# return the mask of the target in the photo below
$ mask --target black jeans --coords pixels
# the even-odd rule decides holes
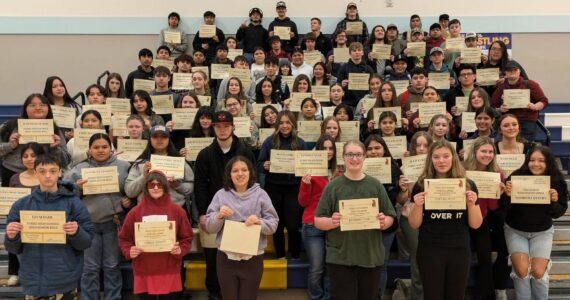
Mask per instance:
[[[487,220],[484,218],[481,226],[477,229],[470,229],[470,236],[471,236],[477,257],[478,263],[478,267],[475,299],[485,300],[487,299],[494,300],[493,275],[491,260],[491,241],[490,232]]]
[[[217,258],[218,277],[220,281],[222,295],[224,300],[256,300],[263,272],[263,255],[254,256],[248,260],[237,261],[228,259],[227,254],[221,251],[218,251]]]
[[[20,265],[17,257],[15,254],[9,253],[8,256],[8,275],[18,275]],[[9,183],[12,176],[17,173],[11,170],[6,168],[2,165],[0,165],[1,186],[4,187],[9,187]]]
[[[506,288],[506,284],[510,277],[510,268],[508,265],[508,257],[509,255],[506,243],[504,230],[505,218],[504,212],[503,212],[498,209],[493,211],[488,211],[486,218],[489,226],[492,249],[497,252],[497,257],[493,266],[493,272],[494,288],[502,290]]]
[[[380,267],[367,268],[356,266],[347,266],[328,263],[327,268],[329,273],[331,288],[331,295],[332,299],[341,300],[375,300],[379,299]]]
[[[301,215],[301,209],[298,202],[299,185],[286,186],[269,183],[265,183],[265,189],[268,194],[277,213],[279,218],[278,226],[273,238],[277,258],[286,256],[285,243],[284,228],[287,228],[288,236],[288,242],[289,250],[292,258],[299,258],[301,245],[301,236],[299,231]]]
[[[220,287],[216,270],[217,260],[217,252],[218,252],[217,248],[203,248],[206,261],[206,273],[205,284],[207,289],[210,294],[218,295],[220,291]]]

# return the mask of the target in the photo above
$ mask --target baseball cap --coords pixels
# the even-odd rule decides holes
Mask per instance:
[[[393,63],[395,63],[399,61],[403,61],[407,62],[407,57],[403,54],[399,54],[395,56],[394,59]]]
[[[413,29],[412,30],[412,35],[416,33],[422,33],[422,30],[419,28],[415,28]]]
[[[439,47],[433,47],[430,51],[430,55],[431,55],[436,52],[440,52],[443,53],[443,49]]]
[[[150,135],[151,137],[158,134],[161,134],[167,137],[170,137],[170,133],[168,129],[163,125],[154,125],[150,130]]]
[[[249,13],[250,18],[252,14],[256,12],[260,14],[261,17],[263,17],[263,13],[259,8],[255,7],[251,9]]]
[[[519,65],[515,62],[511,60],[512,61],[508,61],[505,66],[505,70],[518,69],[520,68]]]
[[[357,7],[356,3],[352,2],[349,2],[347,5],[347,9],[353,7],[357,9]]]
[[[473,38],[477,38],[477,34],[474,32],[470,32],[465,35],[465,39]]]
[[[221,124],[226,123],[233,124],[233,116],[227,111],[219,111],[214,114],[212,120],[212,124]]]
[[[389,30],[387,29],[393,28],[397,29],[397,27],[394,23],[390,23],[387,27],[386,29]]]
[[[286,3],[283,1],[279,1],[278,3],[277,1],[276,8],[282,7],[286,8]]]

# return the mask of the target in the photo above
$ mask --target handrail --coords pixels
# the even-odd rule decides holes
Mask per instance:
[[[111,75],[109,74],[111,73],[107,70],[105,71],[97,77],[97,84],[100,85],[101,85],[100,82],[101,84],[101,79],[105,76]]]
[[[72,97],[72,101],[76,102],[76,99],[79,97],[81,97],[81,105],[85,105],[85,94],[82,92],[78,92],[77,94]]]
[[[539,129],[543,131],[546,137],[546,146],[550,147],[551,141],[551,133],[549,129],[539,120],[537,120],[536,123]]]

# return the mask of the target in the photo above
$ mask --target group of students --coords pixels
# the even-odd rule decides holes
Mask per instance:
[[[206,284],[210,299],[256,299],[263,270],[263,259],[268,236],[272,235],[276,258],[298,260],[304,250],[309,263],[308,290],[309,299],[376,299],[384,295],[387,283],[387,263],[396,244],[399,257],[411,260],[411,299],[461,299],[465,296],[473,248],[478,260],[476,299],[504,299],[510,258],[517,299],[548,299],[548,271],[553,234],[552,220],[566,213],[568,197],[566,184],[549,149],[533,143],[539,113],[549,102],[537,82],[530,80],[521,65],[509,58],[503,41],[495,41],[479,64],[462,64],[460,56],[444,47],[446,38],[460,37],[461,23],[444,15],[424,33],[419,15],[410,17],[410,29],[400,37],[396,25],[374,26],[369,37],[365,22],[360,36],[346,31],[348,22],[360,22],[356,3],[347,4],[346,18],[339,23],[331,41],[320,32],[320,19],[311,19],[311,33],[304,36],[299,49],[297,27],[286,15],[286,3],[279,1],[276,9],[278,16],[267,31],[261,25],[262,12],[256,8],[250,10],[250,25],[242,24],[235,37],[225,38],[219,27],[214,38],[194,38],[194,55],[187,55],[186,35],[181,31],[181,44],[164,43],[164,31],[179,31],[180,15],[169,14],[169,28],[161,32],[157,58],[174,60],[174,68],[153,65],[153,52],[143,48],[139,53],[140,66],[123,81],[121,75],[111,72],[104,87],[93,83],[85,91],[90,109],[105,104],[108,98],[129,98],[130,110],[124,134],[115,123],[107,126],[99,109],[84,110],[72,100],[61,77],[47,77],[43,94],[31,94],[24,102],[19,119],[54,119],[53,107],[73,107],[77,118],[75,128],[54,127],[52,144],[20,143],[17,118],[0,126],[1,186],[34,188],[30,195],[15,202],[8,216],[5,244],[9,254],[10,284],[20,282],[28,299],[76,299],[79,280],[83,299],[99,299],[101,270],[105,299],[121,299],[122,279],[119,265],[123,257],[133,261],[134,292],[141,299],[177,299],[183,288],[180,274],[183,257],[190,252],[194,226],[203,236],[215,235],[216,246],[203,249],[206,262]],[[21,243],[20,211],[66,211],[66,245]],[[297,176],[271,170],[272,150],[314,150],[327,152],[328,176]],[[426,210],[425,179],[466,178],[464,210]],[[176,241],[170,252],[147,253],[135,244],[135,222],[176,221]],[[261,226],[257,256],[219,250],[226,219]],[[378,199],[378,229],[341,231],[340,200]],[[511,176],[551,176],[550,205],[511,204]],[[151,156],[185,157],[188,153],[186,138],[212,138],[211,143],[185,164],[182,178],[169,177],[152,167]],[[82,169],[116,166],[120,191],[85,196]],[[198,109],[191,128],[179,129],[171,113],[158,114],[153,111],[153,96],[171,95],[173,107]],[[500,200],[480,198],[475,182],[467,178],[467,170],[501,173]],[[389,157],[392,180],[383,183],[364,172],[364,160],[377,157]],[[228,63],[235,69],[251,69],[248,83],[235,76],[210,81],[204,66]],[[145,148],[133,163],[124,161],[116,150],[122,139],[147,140]],[[530,89],[530,102],[526,108],[510,108],[503,102],[505,89]],[[402,157],[426,156],[423,172],[415,182],[402,170]],[[521,167],[509,175],[497,165],[497,154],[525,154]],[[297,121],[321,121],[319,139],[305,141]],[[476,131],[465,132],[457,97],[467,97],[467,112],[474,113]],[[416,104],[445,102],[446,112],[423,120]],[[74,128],[101,130],[90,137],[87,151],[76,151]],[[501,76],[494,85],[479,85],[476,71],[486,68],[498,68]],[[429,85],[429,73],[450,72],[450,89],[437,89]],[[405,135],[409,149],[400,156],[390,149],[385,139]],[[191,73],[191,90],[172,90],[174,73]],[[426,57],[408,56],[407,43],[426,39]],[[368,74],[369,91],[352,89],[350,76],[355,73]],[[297,93],[310,93],[317,86],[327,87],[329,99],[303,98],[298,105]],[[344,138],[341,126],[345,121],[360,121],[358,137]],[[234,119],[250,118],[249,137],[236,137]],[[371,50],[375,44],[391,44],[391,59],[376,59]],[[290,27],[290,40],[279,40],[271,29],[275,26]],[[348,48],[349,62],[335,61],[333,47]],[[153,79],[156,88],[148,91],[136,88],[135,79]],[[307,51],[320,51],[322,59],[310,66],[303,60]],[[244,54],[228,60],[228,50],[241,46]],[[477,47],[475,34],[465,36],[465,47]],[[205,12],[205,24],[214,25],[215,13]],[[408,81],[406,90],[396,91],[395,81]],[[389,110],[376,115],[373,108],[398,108],[398,114]],[[260,139],[261,129],[272,129],[268,138]],[[494,263],[491,258],[492,250],[498,252]]]

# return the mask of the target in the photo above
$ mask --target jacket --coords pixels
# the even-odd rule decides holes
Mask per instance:
[[[274,135],[272,135],[267,139],[263,142],[258,158],[257,163],[257,167],[259,174],[266,173],[266,183],[270,183],[275,184],[286,186],[298,186],[300,182],[300,177],[295,177],[295,174],[289,174],[271,173],[264,169],[264,165],[265,161],[269,161],[271,154],[271,149],[274,149],[273,144],[273,139]],[[291,150],[291,137],[284,138],[279,135],[280,141],[280,150]],[[298,147],[299,148],[295,150],[307,150],[308,146],[307,148],[305,141],[299,137],[297,139]]]
[[[302,182],[301,183],[299,191],[298,200],[299,205],[304,208],[302,218],[302,224],[314,224],[315,211],[320,199],[325,186],[329,183],[329,179],[325,176],[311,176],[311,183],[309,184]]]
[[[225,41],[225,34],[221,29],[216,26],[216,34],[219,42],[215,42],[213,38],[199,38],[199,31],[197,31],[193,40],[192,44],[194,50],[198,50],[202,51],[208,60],[211,60],[216,57],[217,47]],[[208,44],[208,49],[202,48],[202,44]]]
[[[138,79],[153,80],[153,73],[154,69],[155,68],[151,67],[151,71],[149,72],[144,71],[141,65],[139,65],[136,70],[132,71],[128,76],[125,82],[125,89],[127,98],[131,97],[134,91],[134,79]]]
[[[269,24],[268,29],[269,32],[274,31],[274,26],[290,27],[290,32],[294,33],[294,37],[290,38],[290,40],[281,40],[281,44],[284,51],[288,53],[291,53],[297,45],[299,41],[299,37],[296,23],[288,17],[286,17],[282,20],[277,17]]]
[[[325,35],[321,32],[319,32],[319,34],[316,38],[316,40],[315,49],[320,51],[323,55],[327,55],[329,52],[333,50],[331,39]],[[302,50],[306,50],[305,40],[303,39],[301,42],[301,46]]]
[[[346,62],[340,69],[337,79],[337,82],[341,82],[346,79],[349,79],[349,73],[367,73],[370,75],[374,74],[374,70],[363,60],[358,64],[355,64],[350,58],[347,64]],[[348,86],[344,88],[345,92],[344,103],[354,108],[357,104],[359,100],[363,98],[368,92],[367,90],[349,90]]]
[[[358,17],[354,20],[350,20],[346,17],[338,23],[334,32],[339,32],[340,29],[345,30],[346,30],[346,23],[349,22],[362,22],[362,34],[360,35],[348,35],[347,33],[347,45],[349,45],[353,42],[359,42],[363,44],[367,41],[369,35],[366,23],[361,19]],[[333,39],[333,41],[336,37],[336,35]]]
[[[521,75],[518,81],[513,85],[509,84],[508,80],[506,80],[501,84],[497,86],[492,96],[492,107],[499,108],[503,103],[503,91],[509,89],[530,89],[530,102],[535,103],[542,102],[544,105],[544,109],[548,106],[549,102],[542,89],[538,83],[532,80],[525,80]],[[509,109],[508,113],[511,113],[517,117],[521,121],[537,121],[539,116],[539,111],[531,110],[527,108],[521,109]]]
[[[236,34],[236,39],[241,43],[245,53],[253,53],[256,47],[262,47],[266,52],[268,49],[268,31],[263,27],[261,23],[257,25],[251,23],[245,28],[240,27]]]

